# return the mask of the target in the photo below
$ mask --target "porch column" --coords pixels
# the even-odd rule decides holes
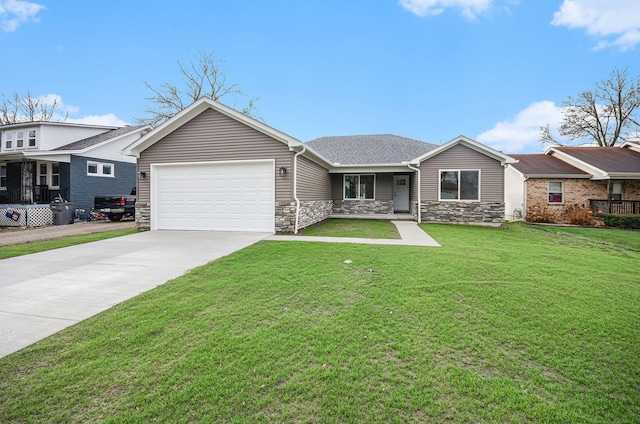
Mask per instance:
[[[21,166],[21,176],[20,195],[22,203],[33,203],[34,176],[34,168],[33,166],[34,162],[32,161],[23,160]]]

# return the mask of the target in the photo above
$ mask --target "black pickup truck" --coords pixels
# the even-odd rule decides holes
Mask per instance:
[[[135,187],[129,195],[116,195],[94,196],[94,211],[106,214],[109,220],[114,221],[120,221],[124,217],[135,217],[136,189]]]

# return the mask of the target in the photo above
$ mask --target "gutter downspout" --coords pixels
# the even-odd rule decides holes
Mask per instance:
[[[295,221],[294,234],[297,234],[299,229],[299,221],[300,205],[300,201],[297,195],[297,157],[306,151],[306,146],[302,146],[302,150],[300,152],[296,152],[294,156],[293,171],[293,194],[296,205]]]
[[[529,177],[525,177],[523,181],[523,198],[524,196],[523,202],[522,221],[526,221],[527,201],[528,194],[527,189],[527,182],[529,179]]]
[[[408,168],[413,170],[417,172],[417,198],[418,202],[417,207],[417,223],[420,224],[421,222],[421,195],[420,170],[419,168],[415,168],[408,164]]]

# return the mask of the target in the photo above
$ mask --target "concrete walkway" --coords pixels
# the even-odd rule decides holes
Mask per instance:
[[[431,247],[441,247],[438,243],[419,227],[415,221],[391,221],[397,228],[402,239],[383,239],[361,238],[333,237],[299,236],[271,235],[267,240],[292,241],[305,241],[320,242],[365,244],[388,245],[426,246]]]
[[[207,231],[149,231],[111,239],[7,259],[0,260],[0,357],[10,354],[124,301],[182,275],[192,269],[251,245],[268,236],[268,233],[215,232]]]

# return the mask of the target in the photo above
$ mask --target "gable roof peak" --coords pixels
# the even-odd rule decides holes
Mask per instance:
[[[447,142],[438,146],[425,154],[411,161],[412,164],[418,164],[423,161],[455,146],[461,144],[469,148],[494,159],[498,161],[503,165],[516,162],[516,159],[490,147],[476,141],[464,135],[460,135]]]
[[[208,109],[212,109],[226,116],[239,122],[289,146],[290,148],[302,146],[302,142],[257,120],[246,115],[208,97],[201,97],[190,105],[176,114],[130,145],[123,150],[124,154],[139,157],[140,153],[160,140],[170,133],[184,125]]]

